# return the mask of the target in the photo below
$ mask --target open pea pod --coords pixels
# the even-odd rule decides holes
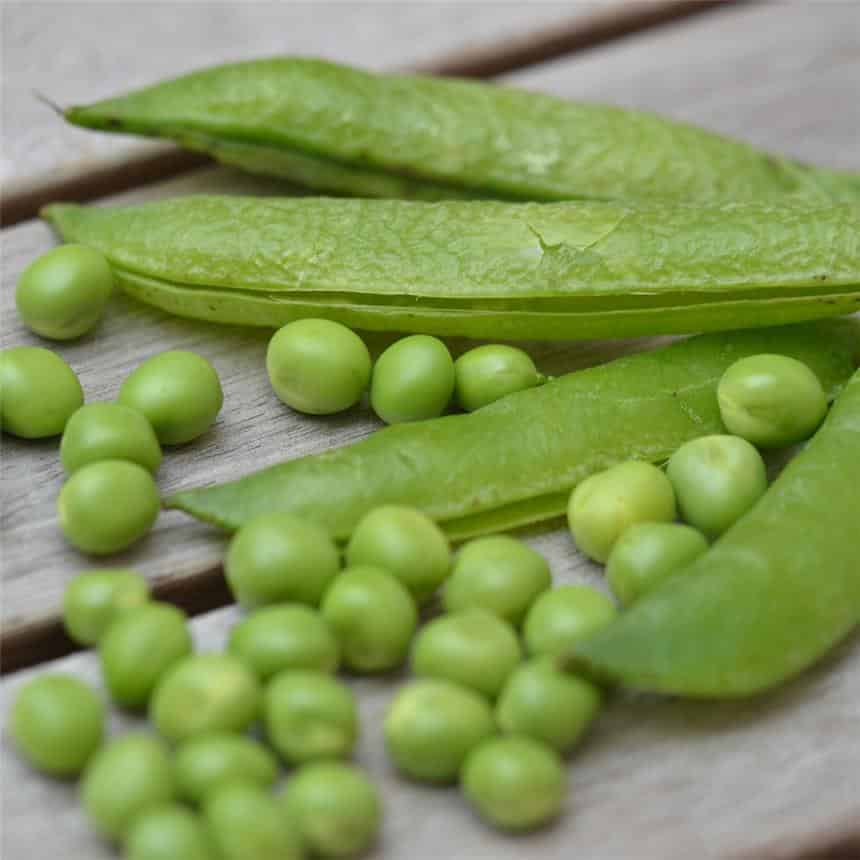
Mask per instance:
[[[650,114],[590,103],[575,103],[543,94],[478,82],[408,75],[376,74],[316,59],[285,57],[230,64],[205,69],[112,99],[68,109],[64,115],[71,123],[99,130],[162,137],[247,170],[282,177],[320,191],[367,196],[441,199],[464,196],[547,201],[570,199],[690,199],[708,197],[751,199],[788,194],[860,201],[860,175],[815,169],[712,133]]]
[[[821,657],[860,622],[860,531],[858,527],[858,488],[860,484],[860,374],[856,372],[812,441],[791,461],[760,501],[703,555],[658,590],[643,598],[603,630],[576,646],[570,664],[598,676],[642,689],[695,697],[729,698],[751,695],[789,679]]]
[[[810,365],[831,397],[849,377],[860,354],[860,331],[854,319],[796,326],[700,336],[557,378],[539,387],[513,394],[474,412],[385,428],[352,445],[282,463],[223,485],[183,491],[167,499],[167,505],[231,531],[259,513],[284,510],[319,523],[344,540],[365,513],[382,504],[392,503],[417,507],[438,521],[451,537],[459,539],[549,519],[564,512],[571,489],[590,474],[627,458],[664,462],[683,442],[710,433],[723,432],[716,395],[717,382],[727,367],[740,357],[764,352],[786,354]]]
[[[515,339],[556,339],[639,336],[786,324],[848,313],[860,306],[860,207],[854,205],[754,203],[632,205],[586,202],[544,204],[464,201],[425,203],[390,200],[192,196],[119,209],[56,203],[42,212],[66,240],[92,245],[105,253],[126,293],[173,314],[224,323],[273,326],[306,316],[327,317],[358,328]]]

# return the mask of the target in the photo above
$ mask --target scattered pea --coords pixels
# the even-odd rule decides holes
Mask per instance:
[[[421,420],[437,417],[443,413],[451,401],[455,382],[454,362],[445,344],[437,338],[426,335],[411,335],[395,342],[380,355],[373,369],[370,396],[372,408],[383,421],[392,424]]]
[[[384,736],[386,751],[397,769],[407,776],[419,781],[433,783],[449,783],[455,781],[466,757],[472,749],[485,739],[491,736],[495,729],[492,711],[486,699],[473,690],[445,680],[429,679],[410,682],[399,691],[390,706],[384,722]]]
[[[565,652],[576,642],[604,626],[614,619],[617,613],[615,605],[610,598],[593,588],[577,585],[566,585],[557,587],[540,595],[529,610],[523,625],[523,636],[527,653],[531,655],[557,655]]]
[[[650,463],[633,460],[618,464],[602,472],[592,475],[577,486],[572,493],[568,509],[568,521],[576,546],[590,558],[604,564],[616,541],[627,528],[638,522],[674,521],[676,514],[675,498],[672,485],[663,471]]]
[[[230,655],[211,653],[187,656],[178,661],[165,672],[154,689],[150,703],[150,718],[157,730],[170,741],[178,742],[200,734],[221,731],[243,732],[257,719],[262,694],[257,678],[243,661]]]
[[[767,489],[766,468],[761,456],[753,445],[738,436],[712,435],[693,440],[682,445],[670,458],[667,468],[667,474],[674,488],[682,518],[713,540],[723,533],[754,505]]]
[[[316,759],[344,757],[351,755],[358,733],[358,718],[356,702],[352,693],[345,685],[327,674],[308,670],[287,670],[274,677],[265,691],[263,712],[267,736],[274,747],[288,763],[298,764]]]
[[[334,634],[320,613],[302,604],[268,606],[256,610],[234,627],[229,637],[228,651],[244,661],[264,682],[284,669],[313,669],[325,672],[335,672],[339,664],[339,646]]]
[[[134,571],[121,569],[108,570],[95,570],[79,574],[67,586],[64,596],[64,626],[70,637],[78,643],[87,646],[97,644],[111,623],[124,611],[142,606],[149,601],[149,588],[145,579]]]
[[[303,319],[289,323],[278,330],[269,342],[266,360],[268,376],[275,393],[282,402],[300,412],[316,415],[333,414],[347,409],[357,403],[370,382],[372,361],[367,347],[359,336],[342,324],[324,319]]]
[[[346,561],[349,566],[368,565],[382,567],[398,577],[409,590],[419,604],[425,602],[442,583],[450,571],[451,553],[447,537],[431,519],[416,509],[386,504],[372,510],[361,519],[355,528],[346,549]]]
[[[39,257],[24,270],[18,282],[15,296],[18,313],[22,321],[35,333],[49,339],[66,340],[77,338],[95,327],[101,318],[114,287],[113,273],[105,257],[97,249],[77,244],[68,244],[53,249]]]
[[[30,439],[51,437],[62,433],[69,418],[84,403],[83,391],[75,373],[62,358],[49,350],[38,347],[14,347],[0,351],[0,426],[6,432],[19,437]]]
[[[497,697],[508,677],[522,659],[522,653],[515,630],[507,623],[494,614],[482,609],[469,609],[436,618],[425,626],[415,638],[412,654],[412,669],[417,676],[447,679],[473,689],[491,698]]]
[[[120,403],[142,413],[151,424],[160,443],[166,445],[177,445],[189,442],[205,433],[214,422],[223,404],[223,394],[217,373],[208,361],[195,353],[177,350],[164,352],[150,357],[135,369],[121,385],[118,399]]]
[[[540,374],[530,356],[521,349],[506,345],[491,344],[473,348],[462,355],[454,362],[456,400],[465,411],[473,411],[512,393],[534,387],[544,382],[546,378]]]
[[[606,567],[606,576],[613,592],[623,605],[629,605],[658,586],[703,553],[709,545],[703,534],[692,527],[678,523],[641,523],[630,527],[616,543],[609,557]]]
[[[528,609],[536,597],[551,586],[550,568],[542,555],[523,542],[505,535],[495,535],[470,541],[460,551],[456,557],[452,573],[445,584],[443,598],[445,609],[450,612],[473,608],[483,608],[494,613],[515,627],[520,625]]]
[[[336,578],[326,593],[321,606],[322,615],[339,641],[344,665],[358,672],[374,672],[390,670],[398,666],[406,659],[410,643],[417,627],[418,615],[415,603],[409,592],[400,581],[383,569],[369,566],[360,566],[347,569]]]
[[[201,818],[190,810],[176,803],[169,803],[148,809],[135,818],[128,830],[124,842],[124,860],[217,860],[214,845]]]
[[[102,701],[88,685],[74,677],[61,674],[50,673],[40,675],[27,682],[19,691],[12,706],[9,723],[11,737],[16,747],[30,765],[50,775],[61,777],[75,776],[80,773],[103,739],[105,716]]]
[[[274,512],[256,517],[238,530],[230,543],[225,561],[225,572],[228,583],[237,601],[246,607],[293,601],[317,606],[325,590],[340,569],[340,555],[334,542],[325,530],[314,524],[289,514]]]

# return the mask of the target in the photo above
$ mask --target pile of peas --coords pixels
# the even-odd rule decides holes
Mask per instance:
[[[108,569],[82,573],[69,584],[64,598],[64,626],[77,643],[97,649],[104,687],[117,707],[147,713],[154,729],[105,740],[105,709],[101,696],[83,681],[61,674],[42,674],[22,687],[11,710],[10,731],[17,748],[34,768],[60,778],[80,778],[82,804],[95,829],[133,860],[241,860],[359,856],[378,838],[382,808],[378,791],[361,767],[350,763],[360,732],[356,697],[336,673],[380,674],[409,665],[413,676],[391,700],[383,727],[386,753],[407,779],[432,784],[458,784],[465,799],[482,819],[506,831],[530,830],[557,818],[565,805],[566,777],[562,757],[576,749],[600,710],[603,693],[589,680],[558,669],[557,657],[616,618],[617,604],[596,588],[554,584],[546,560],[527,544],[504,534],[472,540],[453,555],[447,536],[418,510],[389,504],[367,512],[342,550],[320,526],[276,511],[247,522],[230,541],[224,565],[227,583],[246,615],[231,630],[223,653],[195,653],[187,618],[178,608],[153,600],[145,580],[132,570]],[[819,381],[805,365],[781,355],[760,355],[740,360],[727,370],[718,387],[719,408],[728,434],[695,439],[674,452],[665,469],[640,461],[623,462],[585,480],[572,492],[567,515],[575,544],[586,556],[605,564],[608,584],[623,608],[682,572],[759,499],[767,487],[766,467],[757,449],[795,444],[812,434],[828,409]],[[3,430],[30,439],[62,434],[59,454],[68,478],[57,500],[61,529],[77,548],[96,555],[115,553],[145,535],[157,517],[159,496],[152,476],[162,463],[162,445],[184,445],[209,430],[222,406],[221,386],[212,365],[193,353],[174,351],[152,356],[124,380],[116,402],[85,404],[75,372],[46,348],[18,347],[0,353],[0,414]],[[476,347],[454,361],[442,341],[421,334],[398,339],[373,362],[362,339],[339,323],[312,318],[287,324],[270,341],[265,364],[278,399],[299,411],[320,416],[351,408],[369,387],[371,408],[388,424],[437,417],[455,401],[467,411],[546,381],[523,350],[501,345]],[[56,339],[79,337],[97,325],[113,287],[110,267],[93,249],[71,245],[51,251],[24,272],[16,292],[20,316],[40,336]],[[419,613],[437,598],[443,611],[419,629]],[[282,763],[291,771],[277,795]]]

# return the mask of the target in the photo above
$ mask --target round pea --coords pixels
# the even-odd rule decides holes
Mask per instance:
[[[269,379],[278,399],[299,412],[316,415],[333,414],[347,409],[357,403],[370,382],[372,361],[367,347],[359,336],[342,324],[324,319],[302,319],[285,325],[273,336],[268,345],[266,362]]]
[[[289,514],[275,512],[257,516],[238,530],[230,543],[225,561],[225,572],[228,583],[237,601],[244,606],[249,607],[293,601],[317,606],[325,590],[340,569],[340,555],[334,542],[325,530],[314,524]]]
[[[783,447],[797,443],[811,436],[823,419],[827,410],[827,398],[818,378],[808,366],[797,360],[783,355],[761,354],[740,359],[728,368],[718,384],[717,393],[722,420],[729,432],[740,437],[761,448]]]
[[[230,655],[220,654],[201,654],[186,657],[176,662],[160,679],[152,694],[149,711],[150,718],[158,731],[170,741],[179,742],[193,736],[215,731],[240,732],[248,728],[258,717],[261,693],[257,678],[244,662]]]
[[[496,535],[471,541],[462,548],[456,557],[452,573],[445,584],[443,598],[445,609],[450,612],[473,608],[484,608],[516,627],[520,625],[529,607],[537,596],[551,586],[551,575],[549,567],[543,556],[521,541],[505,535]]]
[[[682,445],[670,458],[667,468],[667,475],[674,488],[682,518],[713,540],[723,533],[754,505],[767,489],[766,468],[761,456],[754,446],[738,436],[712,435],[693,440]]]
[[[609,557],[606,567],[606,576],[613,592],[623,605],[629,605],[658,586],[707,550],[708,544],[703,534],[690,526],[677,523],[641,523],[630,527],[616,543]]]
[[[517,668],[508,680],[499,698],[495,711],[497,724],[503,732],[528,736],[547,744],[563,754],[575,747],[599,711],[601,703],[601,694],[597,687],[582,678],[558,670],[552,657],[545,656],[532,659]]]
[[[223,394],[217,373],[208,361],[195,353],[177,350],[164,352],[153,356],[142,363],[122,383],[118,398],[120,403],[142,413],[152,426],[160,443],[166,445],[178,445],[191,441],[206,432],[214,422],[223,404]]]
[[[346,549],[346,561],[349,566],[368,565],[382,567],[397,577],[409,590],[419,604],[425,602],[441,584],[450,572],[451,552],[447,537],[431,519],[416,509],[391,505],[386,505],[374,509],[364,516],[355,528]]]
[[[361,672],[373,672],[390,670],[400,665],[406,658],[411,640],[417,627],[418,615],[414,600],[405,587],[385,570],[368,566],[360,566],[346,569],[329,587],[321,606],[322,615],[340,643],[343,663],[351,669]]]
[[[128,860],[216,860],[215,848],[201,818],[188,809],[178,804],[170,803],[148,809],[136,818],[128,830],[124,843],[124,857]]]
[[[415,640],[412,655],[412,669],[417,676],[445,679],[464,685],[493,699],[500,692],[506,680],[522,659],[522,653],[515,630],[507,623],[492,613],[482,609],[470,609],[441,616],[424,626]]]
[[[0,426],[6,432],[22,438],[45,438],[60,434],[73,413],[83,405],[84,397],[80,383],[74,372],[62,358],[49,350],[37,347],[14,347],[0,351]]]
[[[264,788],[271,787],[277,778],[278,768],[274,757],[266,747],[250,737],[228,732],[213,732],[194,736],[183,742],[177,747],[174,764],[174,772],[179,796],[191,803],[201,804],[208,794],[220,786],[237,781],[250,782]]]
[[[356,702],[352,693],[345,685],[327,674],[308,670],[288,670],[276,676],[266,689],[263,708],[266,733],[273,746],[287,762],[294,764],[322,758],[348,757],[352,752],[358,733],[358,718]]]
[[[192,642],[185,615],[173,605],[155,602],[124,611],[108,628],[99,641],[99,656],[104,682],[113,700],[119,705],[131,708],[140,708],[146,705],[158,681],[171,666],[191,652]]]
[[[285,669],[314,669],[325,672],[336,672],[339,662],[339,646],[333,632],[319,613],[304,604],[269,606],[256,610],[232,629],[228,644],[229,652],[241,659],[264,681]]]
[[[544,382],[546,378],[540,374],[530,356],[522,350],[513,346],[492,344],[473,348],[459,357],[454,364],[456,400],[465,411],[474,411],[507,395],[534,387]]]
[[[485,698],[472,690],[448,681],[432,679],[412,682],[401,688],[390,706],[384,721],[384,736],[386,751],[397,769],[404,774],[418,781],[433,783],[450,783],[456,779],[463,763],[470,751],[495,731],[492,711]]]
[[[60,447],[60,458],[65,471],[70,474],[85,465],[104,460],[125,460],[136,463],[153,473],[159,468],[162,458],[161,448],[152,427],[144,416],[135,410],[117,403],[94,403],[83,406],[74,413],[66,424]]]
[[[141,733],[131,733],[111,741],[100,749],[88,765],[81,782],[81,793],[84,809],[98,832],[108,838],[121,839],[135,819],[145,811],[172,801],[175,792],[170,755],[165,745],[154,737]]]
[[[53,249],[39,257],[25,269],[18,282],[15,296],[18,313],[22,321],[35,333],[49,339],[64,340],[74,339],[94,328],[101,318],[113,288],[113,273],[105,257],[96,249],[78,244],[68,244]]]
[[[675,497],[671,483],[664,472],[652,464],[640,461],[628,461],[591,476],[578,485],[572,493],[568,507],[568,522],[576,545],[586,556],[604,564],[616,541],[627,528],[636,523],[671,521],[676,517]]]
[[[67,586],[64,596],[64,626],[70,637],[78,643],[87,646],[97,644],[111,623],[124,611],[142,606],[149,601],[149,588],[145,578],[131,570],[116,569],[90,571],[78,575]]]
[[[545,824],[558,816],[562,809],[566,792],[566,777],[562,763],[557,753],[547,745],[528,737],[516,736],[493,737],[479,745],[468,757],[464,765],[461,779],[464,795],[481,817],[491,824],[504,830],[521,831],[533,829]]]
[[[89,464],[76,471],[61,488],[57,503],[60,527],[68,541],[80,550],[93,555],[105,555],[115,553],[127,548],[145,535],[156,521],[160,508],[159,493],[151,474],[138,464],[120,460],[107,460]]]
[[[39,675],[26,683],[19,691],[12,706],[9,723],[11,738],[23,757],[34,767],[43,772],[59,777],[74,776],[80,773],[103,739],[105,716],[102,701],[87,684],[71,676],[51,673]]]
[[[449,351],[441,340],[428,335],[412,335],[399,340],[387,348],[378,358],[372,372],[370,400],[373,410],[386,423],[393,424],[434,418],[442,414],[450,403],[454,389],[455,379],[454,364]]]
[[[523,634],[526,651],[531,655],[559,655],[570,649],[573,644],[604,626],[617,616],[616,606],[609,597],[591,587],[576,585],[566,585],[557,587],[540,595],[530,609],[524,621]]]
[[[204,803],[203,816],[209,833],[215,844],[219,860],[302,860],[304,854],[299,836],[284,814],[280,804],[271,793],[257,785],[245,782],[235,782],[221,786],[209,795]]]
[[[375,786],[364,772],[355,766],[340,762],[319,762],[303,766],[289,781],[282,795],[282,800],[288,819],[299,834],[308,853],[325,858],[350,858],[363,854],[375,840],[379,830],[381,815],[381,802]]]

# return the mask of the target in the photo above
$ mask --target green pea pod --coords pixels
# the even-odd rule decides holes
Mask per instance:
[[[857,527],[858,491],[860,484],[860,375],[857,371],[837,401],[819,432],[786,468],[754,508],[684,572],[636,604],[599,633],[577,645],[569,662],[578,669],[637,688],[694,697],[732,698],[758,693],[793,677],[822,656],[860,622],[860,532]]]
[[[703,206],[685,204],[628,206],[608,203],[514,203],[462,201],[427,203],[385,200],[195,196],[118,209],[54,204],[43,212],[65,239],[93,246],[105,253],[121,286],[134,297],[177,315],[225,323],[273,326],[306,316],[326,317],[357,328],[515,339],[555,339],[639,336],[786,324],[848,313],[860,305],[860,208],[853,205],[726,203]]]
[[[164,137],[250,171],[284,177],[317,190],[366,196],[400,196],[430,199],[471,196],[544,201],[574,199],[759,199],[768,195],[798,194],[821,198],[860,200],[860,175],[820,171],[703,130],[646,113],[587,103],[574,103],[551,96],[483,83],[442,78],[372,73],[315,59],[275,58],[212,67],[95,104],[69,108],[64,114],[71,123],[100,130]]]
[[[438,521],[451,537],[459,539],[552,518],[564,512],[571,489],[589,474],[631,457],[661,463],[686,440],[723,431],[716,395],[716,386],[724,370],[740,357],[760,353],[784,353],[810,365],[831,397],[851,374],[860,351],[860,330],[853,319],[797,326],[700,336],[558,378],[538,387],[513,394],[471,413],[388,427],[353,445],[279,464],[225,485],[183,491],[169,498],[166,504],[231,531],[266,510],[284,510],[317,522],[341,539],[347,538],[360,518],[369,510],[386,503],[414,506]]]

